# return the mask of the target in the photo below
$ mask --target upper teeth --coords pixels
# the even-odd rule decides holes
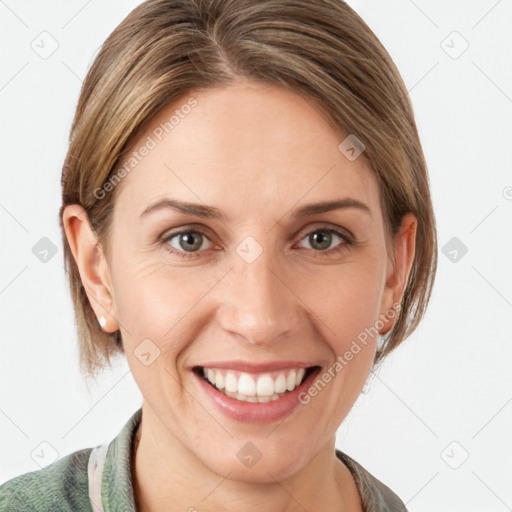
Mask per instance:
[[[211,368],[203,368],[203,372],[208,381],[214,385],[220,390],[230,393],[238,393],[245,396],[252,397],[271,397],[275,394],[283,393],[287,391],[291,391],[301,383],[305,373],[305,369],[301,368],[284,371],[273,375],[267,373],[256,376],[248,373],[229,371]]]

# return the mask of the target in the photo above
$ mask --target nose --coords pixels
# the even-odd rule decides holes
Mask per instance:
[[[219,300],[220,304],[217,313],[221,326],[225,331],[243,338],[249,343],[264,346],[277,343],[287,338],[300,327],[302,303],[293,291],[293,275],[285,263],[279,264],[269,251],[263,251],[254,262],[249,263],[235,253],[233,268],[222,282]]]

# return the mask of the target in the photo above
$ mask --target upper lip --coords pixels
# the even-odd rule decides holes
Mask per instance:
[[[314,363],[301,361],[271,361],[263,363],[258,363],[240,360],[233,360],[229,361],[219,361],[209,362],[202,365],[197,365],[202,368],[223,369],[240,371],[250,373],[261,373],[285,369],[300,368],[308,368],[316,365]]]

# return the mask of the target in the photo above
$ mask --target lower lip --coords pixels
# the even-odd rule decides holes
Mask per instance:
[[[230,397],[219,391],[198,375],[193,372],[201,387],[212,402],[222,413],[231,418],[241,422],[250,423],[266,423],[280,420],[291,414],[301,403],[298,398],[300,393],[308,389],[311,383],[319,372],[320,368],[317,368],[295,389],[276,400],[262,403],[257,403],[241,401]]]

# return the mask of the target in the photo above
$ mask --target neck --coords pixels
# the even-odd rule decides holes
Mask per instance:
[[[207,509],[211,512],[223,511],[235,509],[241,512],[261,511],[263,502],[266,509],[287,512],[322,510],[333,510],[333,503],[337,511],[359,512],[363,510],[359,494],[351,473],[335,455],[335,439],[327,443],[315,457],[299,471],[284,480],[267,483],[252,483],[236,481],[215,473],[205,466],[175,438],[166,439],[164,443],[155,435],[156,431],[146,417],[143,428],[142,418],[135,436],[132,472],[135,503],[139,512],[163,512],[169,510],[169,504],[173,504],[173,509],[194,512]]]

